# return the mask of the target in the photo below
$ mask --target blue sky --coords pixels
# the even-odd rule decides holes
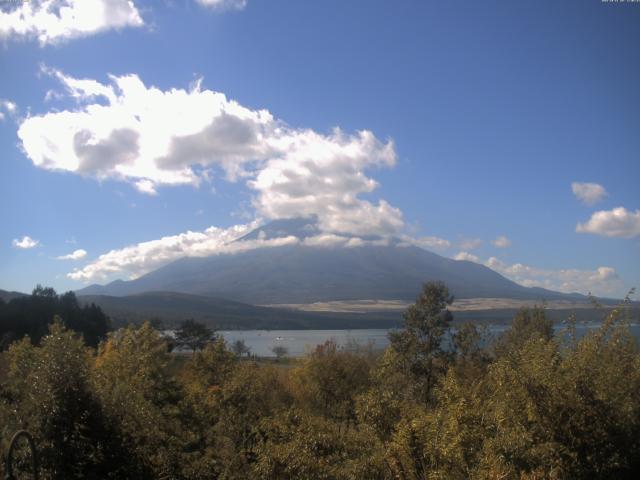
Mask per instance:
[[[26,5],[4,2],[0,19],[0,196],[0,289],[30,291],[37,282],[63,290],[139,275],[181,255],[224,253],[225,242],[262,221],[290,216],[316,214],[326,235],[319,242],[337,242],[364,235],[396,236],[447,256],[484,263],[522,284],[617,296],[640,284],[640,3],[592,0],[519,2],[500,1],[446,2],[208,0],[111,2],[112,11],[101,12],[102,0],[87,3],[94,11],[71,10],[76,2],[57,0]]]

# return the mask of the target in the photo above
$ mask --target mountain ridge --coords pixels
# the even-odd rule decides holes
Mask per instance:
[[[123,296],[155,291],[167,291],[219,298],[255,305],[362,299],[415,300],[424,282],[434,280],[444,281],[456,298],[508,298],[534,300],[585,299],[584,295],[556,292],[537,287],[523,287],[482,264],[461,260],[453,260],[415,246],[402,244],[392,239],[387,246],[364,243],[358,246],[316,246],[303,243],[273,247],[267,246],[239,252],[203,257],[184,257],[133,280],[117,280],[106,285],[92,285],[76,291],[80,295],[98,295]],[[317,226],[305,219],[287,219],[273,222],[258,228],[233,242],[267,240],[289,236],[313,236],[319,232]],[[364,241],[371,238],[357,237]]]

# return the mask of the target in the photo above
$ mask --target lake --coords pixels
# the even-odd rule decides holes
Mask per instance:
[[[300,357],[317,345],[331,339],[335,340],[338,345],[343,346],[352,341],[364,346],[371,342],[374,350],[381,350],[387,347],[389,343],[387,335],[390,329],[356,329],[352,330],[272,330],[218,331],[229,344],[239,339],[244,341],[247,346],[251,348],[251,353],[261,357],[276,357],[271,350],[274,346],[284,346],[288,351],[288,357]],[[580,338],[589,331],[599,327],[600,323],[577,324],[577,334]],[[508,325],[488,325],[489,335],[496,336],[506,329]],[[640,325],[634,323],[630,328],[636,339],[640,340]],[[564,325],[556,325],[556,331],[563,329]]]

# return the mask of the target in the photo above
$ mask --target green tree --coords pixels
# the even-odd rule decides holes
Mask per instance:
[[[254,478],[267,480],[276,479],[282,480],[309,479],[354,480],[359,479],[384,480],[393,478],[384,461],[384,449],[372,433],[366,429],[347,427],[324,418],[310,415],[305,411],[291,410],[279,418],[267,418],[260,424],[265,439],[258,449],[258,458],[253,468]]]
[[[180,326],[176,332],[175,337],[175,342],[177,346],[191,349],[195,353],[196,350],[201,350],[209,343],[215,339],[214,331],[203,324],[191,319],[181,322]]]
[[[532,339],[538,338],[548,341],[554,336],[553,321],[547,317],[545,309],[541,306],[534,306],[533,308],[523,307],[517,312],[512,321],[510,328],[503,333],[496,341],[494,347],[495,353],[497,357],[507,355],[511,352],[517,352],[521,350],[525,343]]]
[[[0,336],[2,340],[2,346],[7,347],[13,340],[21,338],[26,335],[35,343],[39,343],[40,339],[48,333],[48,326],[52,323],[55,316],[68,328],[82,334],[86,343],[95,348],[110,329],[110,320],[99,307],[94,304],[81,306],[73,292],[68,292],[59,296],[54,289],[38,285],[33,291],[32,295],[14,298],[5,305],[0,307]]]
[[[249,356],[251,349],[251,348],[247,346],[243,339],[237,339],[232,345],[232,349],[235,354],[239,357],[241,357],[245,355]]]
[[[271,350],[276,356],[277,360],[279,361],[281,360],[289,354],[287,347],[281,345],[277,345],[273,347],[272,346]]]
[[[21,427],[30,431],[35,435],[38,452],[45,478],[61,479],[108,478],[132,478],[127,472],[135,473],[135,463],[122,447],[120,435],[111,426],[90,386],[90,366],[92,359],[81,339],[72,332],[66,330],[58,318],[50,327],[49,334],[42,338],[41,347],[35,347],[26,339],[12,345],[8,352],[9,369],[6,388],[13,405],[11,423],[14,431]]]
[[[140,327],[131,326],[110,333],[108,339],[100,346],[92,374],[92,382],[105,412],[122,434],[125,447],[138,459],[140,467],[152,473],[152,478],[178,478],[183,466],[183,452],[185,441],[179,406],[183,396],[182,390],[168,368],[172,358],[168,353],[166,342],[150,324],[146,322]]]
[[[300,408],[308,412],[340,421],[354,422],[356,417],[355,410],[355,401],[357,396],[365,390],[369,383],[369,364],[363,356],[339,348],[335,341],[329,340],[323,344],[316,347],[314,351],[303,359],[301,365],[292,371],[292,381],[295,397]]]
[[[483,345],[484,340],[483,331],[474,324],[467,322],[457,327],[452,337],[452,343],[455,354],[455,364],[454,369],[457,375],[466,382],[473,382],[484,375],[486,367],[489,363],[490,357]]]
[[[237,453],[234,447],[235,443],[220,433],[220,422],[225,420],[221,405],[221,392],[223,387],[229,380],[238,365],[234,353],[228,349],[224,339],[220,337],[213,342],[207,344],[202,351],[194,353],[181,371],[180,376],[186,395],[181,405],[181,416],[182,422],[189,432],[189,440],[188,444],[189,458],[185,472],[186,478],[200,479],[217,478],[234,478],[224,475],[225,470],[229,474],[229,466]],[[236,419],[232,417],[227,419],[232,424]]]
[[[417,397],[422,401],[427,402],[438,378],[447,370],[448,353],[442,348],[442,343],[449,330],[453,316],[447,307],[453,302],[453,297],[449,293],[448,288],[441,282],[428,282],[423,285],[422,291],[414,305],[410,306],[404,315],[403,330],[389,333],[390,347],[397,353],[398,367],[408,375],[413,381]]]

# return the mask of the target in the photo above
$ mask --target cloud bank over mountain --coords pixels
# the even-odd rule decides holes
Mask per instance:
[[[198,257],[235,253],[252,249],[288,245],[352,247],[375,243],[387,245],[392,237],[398,246],[409,245],[445,252],[456,246],[461,250],[451,258],[483,264],[526,286],[540,286],[565,292],[588,291],[604,294],[619,288],[620,280],[613,268],[606,266],[593,270],[548,270],[516,264],[510,265],[495,257],[482,261],[480,255],[470,253],[486,243],[480,238],[462,238],[457,243],[434,236],[417,237],[406,234],[402,211],[384,199],[372,197],[379,185],[370,173],[378,168],[394,168],[398,160],[393,140],[381,140],[368,130],[347,133],[337,127],[328,133],[292,126],[263,109],[249,108],[219,92],[204,88],[200,79],[187,88],[162,89],[145,83],[138,75],[110,75],[108,83],[88,78],[74,78],[57,69],[42,66],[42,72],[58,81],[64,90],[49,97],[68,102],[61,107],[26,117],[20,123],[18,133],[24,151],[36,167],[53,171],[64,171],[98,180],[111,179],[129,184],[143,194],[157,195],[160,189],[180,185],[200,186],[213,180],[244,184],[251,191],[252,222],[227,228],[210,227],[202,231],[189,231],[111,250],[68,274],[69,279],[83,281],[105,280],[122,275],[135,278],[182,257]],[[283,237],[236,242],[240,238],[267,221],[287,218],[313,218],[318,232],[309,236],[288,235]],[[637,235],[633,213],[616,209],[611,212],[597,212],[587,224],[578,224],[577,231],[627,237]],[[573,184],[574,193],[585,203],[593,203],[606,194],[598,184]],[[499,235],[488,243],[499,250],[511,247],[511,240],[505,235]]]

